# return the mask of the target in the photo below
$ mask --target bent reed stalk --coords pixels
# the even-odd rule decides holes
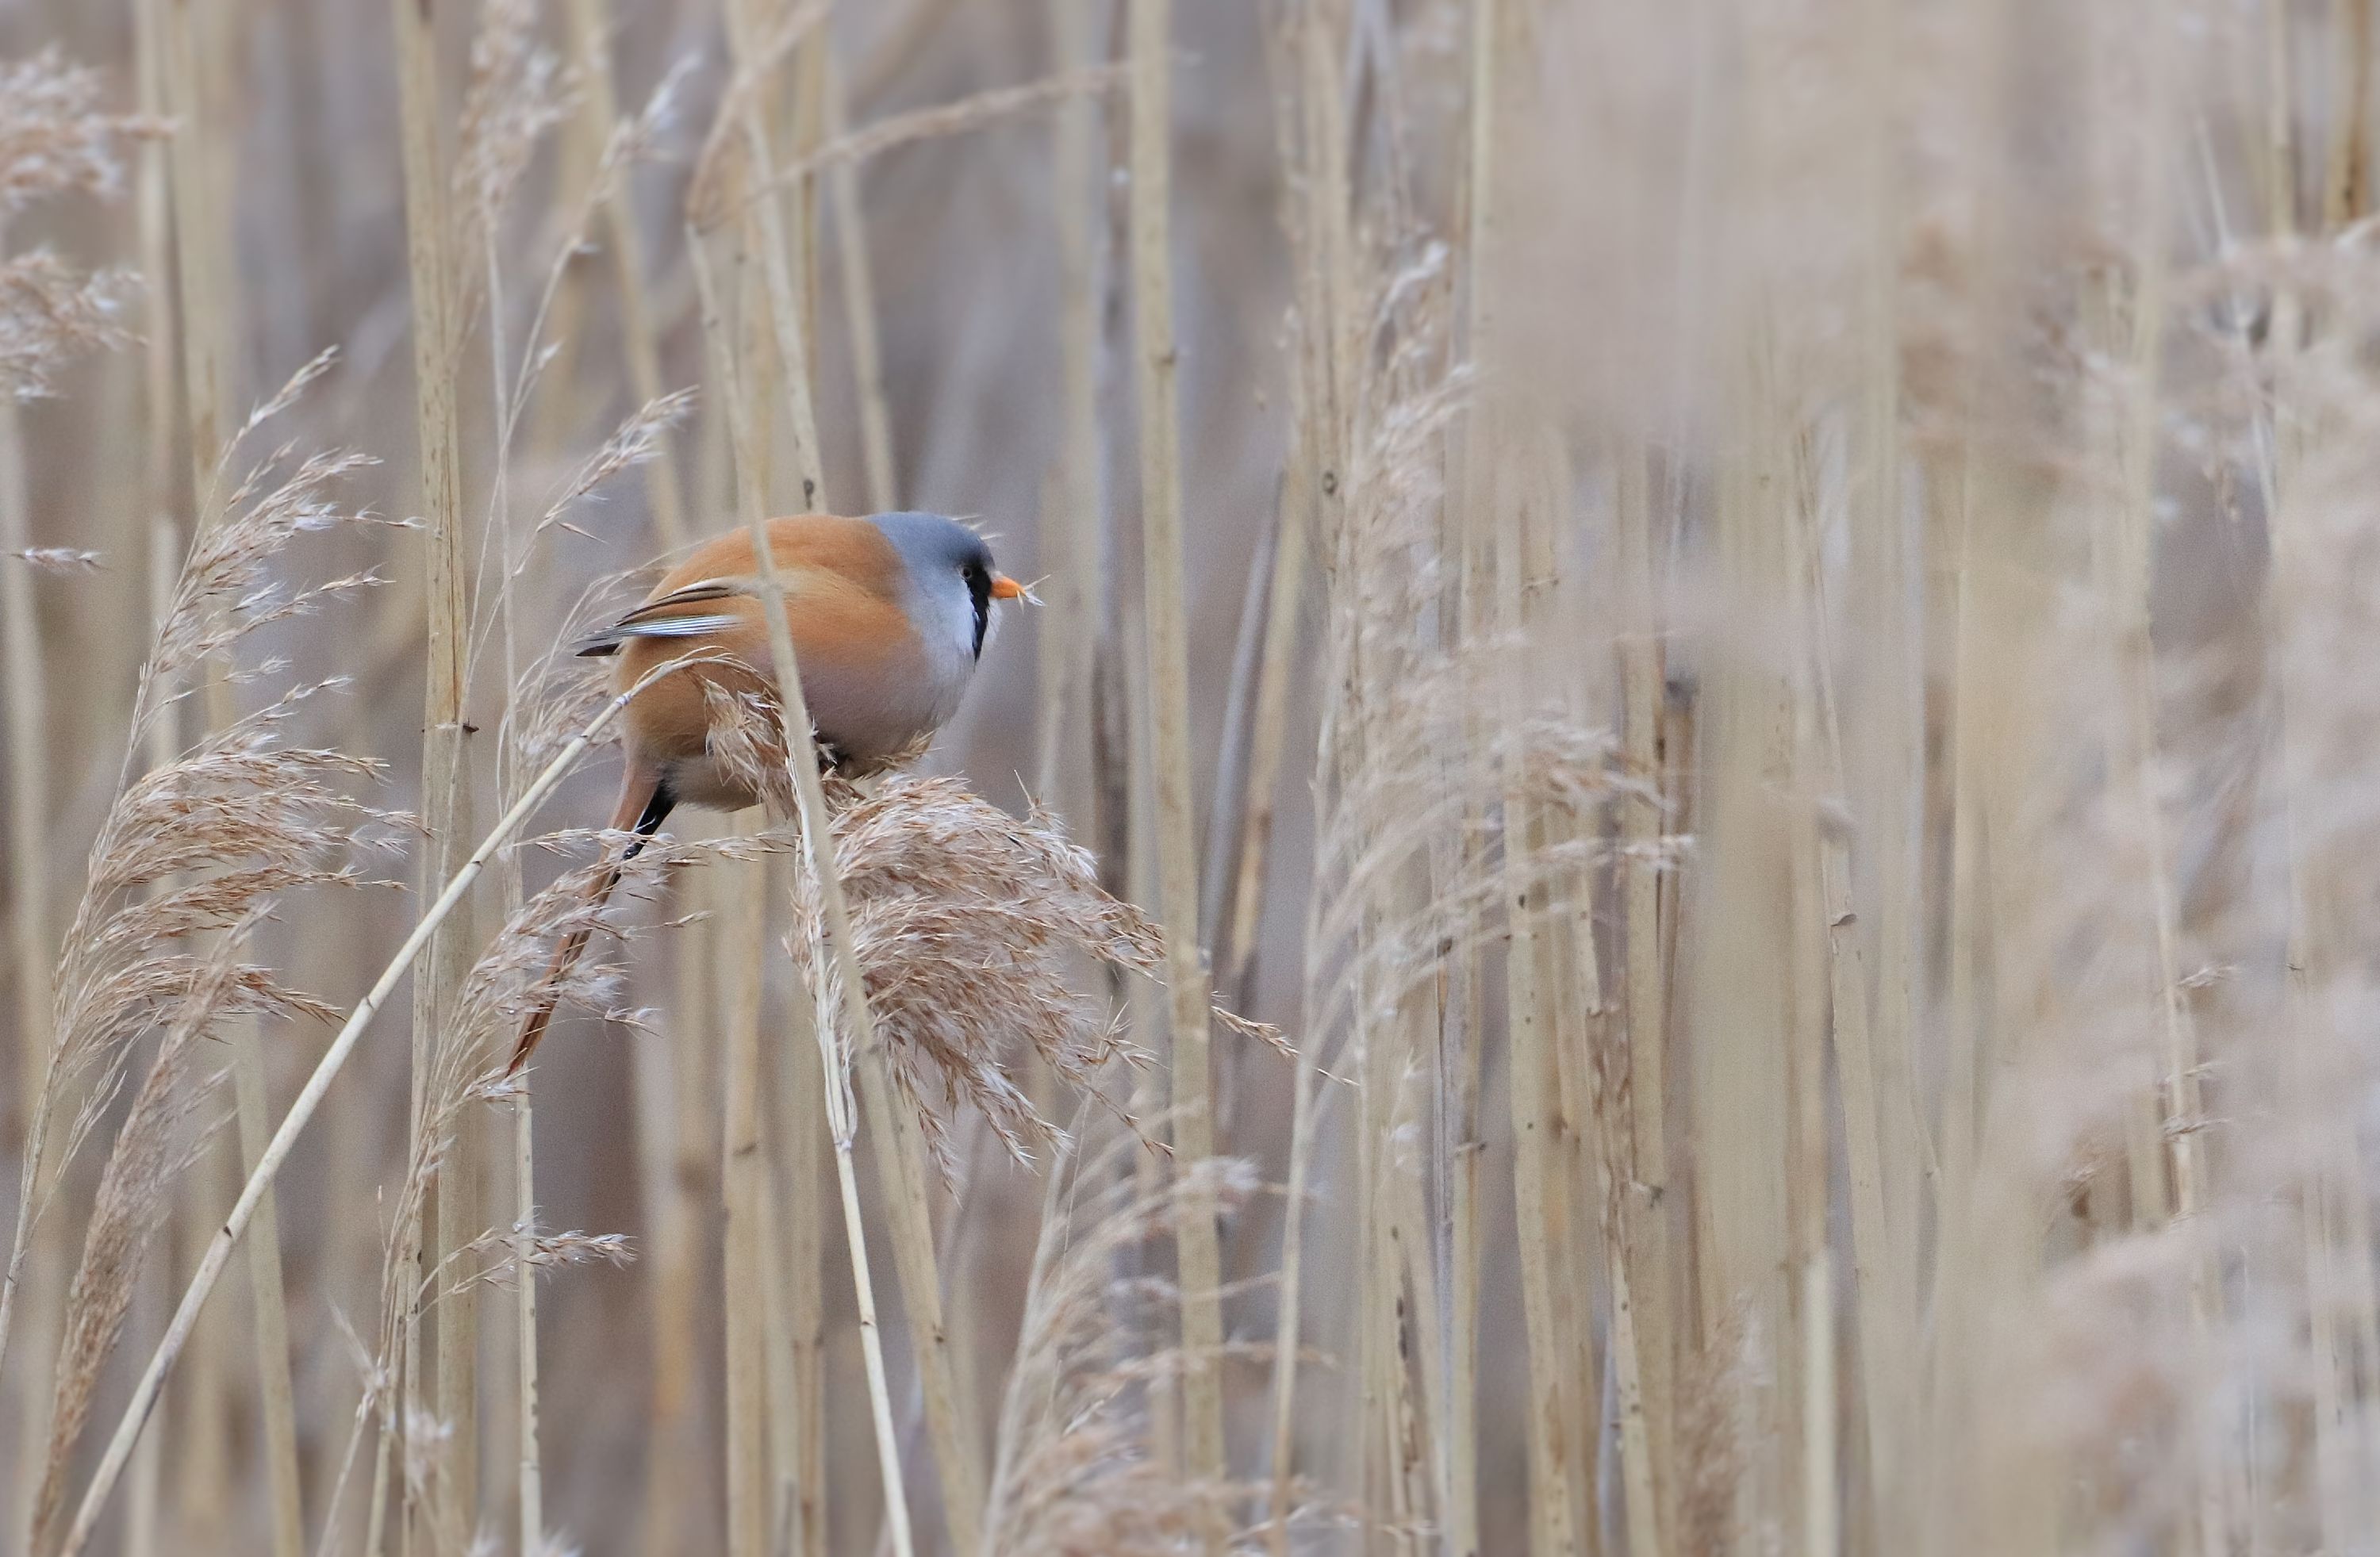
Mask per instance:
[[[687,659],[662,667],[608,701],[537,777],[453,876],[346,1021],[278,1126],[192,1275],[165,1332],[134,1389],[81,1500],[60,1557],[76,1557],[83,1551],[202,1309],[281,1167],[372,1020],[447,917],[466,898],[496,852],[572,769],[638,693],[654,682],[694,662]]]

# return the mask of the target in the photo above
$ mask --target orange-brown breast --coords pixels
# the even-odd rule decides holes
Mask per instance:
[[[810,514],[773,519],[768,525],[772,559],[788,584],[788,618],[810,715],[825,740],[856,758],[889,754],[931,730],[919,728],[924,656],[904,606],[907,570],[880,530],[865,519]],[[736,664],[690,670],[662,678],[636,697],[626,713],[626,738],[633,754],[665,763],[701,757],[709,727],[701,682],[747,694],[765,692],[771,658],[762,608],[755,594],[741,594],[689,609],[683,614],[733,616],[734,623],[697,637],[628,639],[617,656],[616,684],[626,687],[661,665],[692,653],[724,651]],[[703,544],[666,574],[648,599],[656,599],[707,580],[736,581],[757,590],[760,572],[749,533],[739,529]]]

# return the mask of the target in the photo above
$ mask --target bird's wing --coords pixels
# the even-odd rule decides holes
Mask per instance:
[[[613,656],[631,637],[674,638],[698,637],[736,624],[744,619],[733,610],[701,610],[695,608],[749,597],[755,593],[747,580],[716,578],[698,581],[639,605],[608,627],[579,642],[573,650],[579,658]]]

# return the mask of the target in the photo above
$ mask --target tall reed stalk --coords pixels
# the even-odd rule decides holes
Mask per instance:
[[[413,306],[416,436],[425,532],[426,662],[422,778],[425,884],[455,875],[471,815],[464,707],[471,617],[464,554],[455,295],[461,272],[450,235],[447,163],[440,141],[445,118],[439,78],[436,0],[392,0],[402,140],[408,278]],[[446,1306],[439,1320],[431,1408],[452,1434],[443,1444],[443,1529],[469,1530],[477,1517],[477,1296],[466,1292]],[[413,993],[414,1115],[423,1117],[426,1083],[470,958],[472,925],[467,902],[431,943]],[[425,1275],[480,1231],[480,1129],[468,1126],[442,1168],[433,1226],[420,1247]],[[418,1394],[428,1363],[416,1338],[402,1361],[407,1388]]]
[[[1198,1162],[1214,1154],[1213,1088],[1207,974],[1198,948],[1198,887],[1192,781],[1189,682],[1171,244],[1171,8],[1165,0],[1133,0],[1128,15],[1132,83],[1130,153],[1133,176],[1131,260],[1135,325],[1148,682],[1139,694],[1151,734],[1158,889],[1166,937],[1174,1152],[1182,1162]],[[1184,1349],[1201,1363],[1183,1381],[1186,1472],[1194,1478],[1217,1481],[1226,1470],[1221,1392],[1215,1363],[1222,1340],[1220,1249],[1212,1212],[1193,1196],[1184,1209],[1178,1235]],[[1220,1530],[1207,1539],[1209,1551],[1220,1549]]]
[[[192,537],[206,535],[225,519],[225,403],[229,392],[228,335],[237,317],[238,299],[230,276],[230,235],[214,216],[220,207],[211,177],[221,156],[219,116],[221,84],[213,75],[222,53],[200,34],[205,21],[172,6],[160,55],[164,97],[180,123],[169,161],[173,196],[173,230],[179,293],[174,315],[182,344],[184,435],[191,465]],[[260,1207],[261,1224],[249,1250],[249,1274],[255,1310],[256,1347],[272,1512],[272,1549],[277,1557],[299,1557],[304,1540],[298,1444],[277,1207],[269,1196]],[[243,1166],[252,1173],[268,1140],[269,1104],[263,1053],[253,1022],[241,1020],[229,1030],[236,1110]],[[204,668],[202,710],[210,731],[226,730],[236,718],[230,663]]]

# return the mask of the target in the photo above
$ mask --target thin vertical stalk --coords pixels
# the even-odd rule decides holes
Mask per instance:
[[[1800,1416],[1792,1424],[1798,1439],[1801,1550],[1828,1554],[1840,1550],[1837,1386],[1832,1258],[1828,1232],[1830,1174],[1826,1076],[1831,1026],[1839,1054],[1842,1029],[1866,1030],[1865,970],[1827,890],[1842,874],[1829,871],[1813,779],[1823,768],[1830,795],[1839,793],[1840,758],[1834,748],[1831,697],[1819,691],[1827,682],[1820,567],[1811,537],[1815,528],[1816,481],[1806,434],[1799,438],[1791,494],[1796,603],[1804,651],[1794,677],[1794,760],[1803,789],[1791,822],[1792,891],[1787,901],[1791,924],[1789,1169],[1793,1310],[1798,1319]],[[1827,761],[1819,757],[1824,725]]]
[[[449,229],[436,42],[437,0],[391,0],[399,98],[408,268],[413,308],[415,404],[422,507],[426,526],[427,669],[423,720],[424,882],[454,875],[469,822],[463,715],[469,615],[463,552],[455,296],[458,276]],[[468,1534],[477,1514],[476,1295],[459,1294],[443,1302],[438,1318],[434,1412],[451,1435],[443,1443],[445,1513],[432,1523],[441,1530]],[[449,918],[431,944],[413,994],[413,1127],[417,1134],[426,1122],[426,1081],[472,954],[468,911]],[[422,1249],[429,1271],[478,1234],[479,1129],[476,1119],[459,1128],[437,1184],[434,1230]],[[419,1311],[409,1320],[408,1381],[419,1379]]]
[[[1060,446],[1040,515],[1038,553],[1054,566],[1049,603],[1038,624],[1038,650],[1035,794],[1046,805],[1089,804],[1090,720],[1081,713],[1092,703],[1092,675],[1098,638],[1091,590],[1100,549],[1099,422],[1097,394],[1099,307],[1098,229],[1093,220],[1102,194],[1092,167],[1099,107],[1088,94],[1075,93],[1057,105],[1052,158],[1053,200],[1059,252]],[[1050,29],[1062,69],[1081,70],[1098,63],[1091,0],[1050,0]]]
[[[1602,1246],[1608,1311],[1607,1346],[1611,1386],[1607,1395],[1617,1416],[1627,1557],[1660,1557],[1667,1515],[1658,1500],[1653,1435],[1646,1408],[1643,1335],[1637,1322],[1637,1273],[1645,1266],[1642,1250],[1632,1245],[1628,1206],[1633,1124],[1627,1093],[1626,1051],[1615,1044],[1595,937],[1592,880],[1582,873],[1570,884],[1573,894],[1569,935],[1576,969],[1575,989],[1591,1030],[1582,1033],[1586,1087],[1585,1113],[1591,1134],[1597,1225]]]
[[[2289,8],[2285,0],[2265,0],[2259,8],[2265,25],[2265,78],[2263,173],[2268,225],[2276,235],[2293,231],[2297,225],[2297,150],[2295,142],[2293,83]]]
[[[636,1044],[638,1140],[649,1154],[645,1177],[655,1273],[651,1298],[652,1382],[648,1413],[650,1449],[645,1486],[640,1549],[664,1551],[672,1540],[703,1540],[708,1529],[693,1523],[710,1471],[697,1405],[698,1340],[704,1322],[697,1312],[709,1202],[706,1188],[712,1174],[711,1087],[704,1056],[717,1050],[715,942],[727,932],[718,907],[731,872],[696,872],[687,881],[700,920],[680,930],[675,993],[679,1042]]]
[[[543,1551],[544,1523],[540,1430],[539,1334],[535,1268],[536,1205],[533,1154],[534,1129],[528,1080],[523,1076],[514,1105],[515,1252],[516,1375],[518,1422],[517,1494],[520,1549],[525,1557],[537,1557]]]
[[[1285,476],[1271,552],[1261,646],[1255,671],[1255,688],[1236,832],[1236,858],[1228,865],[1229,901],[1218,918],[1214,952],[1219,982],[1227,998],[1248,1002],[1283,759],[1288,742],[1288,707],[1303,609],[1310,516],[1313,455],[1300,448]]]
[[[732,919],[736,933],[720,937],[721,975],[728,990],[721,1169],[725,1222],[722,1229],[725,1344],[727,1551],[730,1557],[763,1557],[770,1550],[770,1485],[766,1406],[764,1284],[764,1201],[769,1169],[760,1134],[761,971],[767,955],[768,879],[763,862],[744,863]],[[758,435],[747,425],[740,435],[747,442]],[[739,831],[750,831],[749,817],[740,819]],[[736,407],[748,419],[752,407]]]
[[[2339,37],[2334,51],[2336,65],[2324,180],[2324,221],[2326,231],[2336,232],[2361,217],[2369,202],[2373,26],[2373,0],[2332,0],[2331,12]]]
[[[21,435],[17,405],[0,404],[0,651],[6,657],[7,804],[11,874],[8,891],[9,935],[18,1032],[16,1109],[30,1110],[47,1068],[52,1033],[54,951],[49,869],[51,849],[46,683],[35,584],[31,567],[16,555],[33,544],[28,523]],[[28,1131],[30,1118],[14,1120],[19,1139]]]
[[[155,437],[150,480],[160,506],[148,516],[149,621],[152,641],[171,612],[182,561],[175,522],[162,505],[171,464],[170,436]],[[128,1557],[156,1557],[163,1549],[157,1537],[163,1522],[164,1433],[144,1435],[132,1463],[125,1545]],[[141,1273],[144,1334],[164,1329],[171,1273],[170,1258],[152,1261]],[[161,352],[152,345],[152,356],[167,357],[162,375],[152,359],[151,386],[153,395],[158,428],[168,428],[172,398],[170,342]],[[147,766],[155,771],[176,756],[176,723],[170,716],[158,718],[150,730]],[[161,219],[153,238],[161,249],[167,238]],[[162,218],[162,176],[157,190]]]
[[[1147,637],[1135,620],[1121,626],[1119,653],[1125,724],[1122,755],[1123,897],[1142,904],[1157,898],[1153,774],[1150,760],[1151,735],[1147,697]],[[1178,1381],[1162,1374],[1150,1384],[1148,1403],[1150,1454],[1153,1462],[1176,1478],[1184,1474]],[[1127,1027],[1151,1053],[1162,1053],[1169,1023],[1161,989],[1153,979],[1134,979],[1129,985]],[[1162,1066],[1152,1064],[1139,1070],[1128,1106],[1133,1117],[1155,1118],[1169,1113],[1169,1076]],[[1131,1164],[1135,1197],[1145,1201],[1160,1194],[1165,1166],[1156,1153],[1140,1153]]]
[[[760,1252],[761,1313],[763,1322],[769,1485],[766,1502],[769,1552],[784,1552],[793,1541],[804,1446],[796,1426],[798,1387],[794,1366],[795,1340],[788,1319],[789,1298],[783,1212],[776,1190],[783,1177],[771,1170],[760,1205]],[[765,1064],[759,1085],[769,1088]]]
[[[1200,875],[1200,923],[1216,969],[1228,969],[1237,958],[1222,942],[1226,899],[1232,890],[1232,873],[1243,852],[1239,844],[1248,812],[1252,739],[1270,585],[1278,551],[1288,487],[1285,477],[1280,483],[1274,504],[1265,513],[1246,566],[1212,787]],[[1232,1105],[1228,1085],[1223,1106],[1227,1125]]]
[[[1771,776],[1792,772],[1792,713],[1789,681],[1757,641],[1726,643],[1708,673],[1709,736],[1699,765],[1703,812],[1697,823],[1696,879],[1684,908],[1693,947],[1682,967],[1684,1008],[1694,1032],[1727,1035],[1690,1048],[1695,1143],[1699,1294],[1706,1337],[1732,1311],[1780,1358],[1792,1357],[1791,1140],[1793,1021],[1783,1008],[1791,984],[1795,900],[1788,821]],[[1743,429],[1718,481],[1712,548],[1716,597],[1741,611],[1769,597],[1791,558],[1774,508],[1788,481],[1789,416],[1770,380],[1766,332],[1756,316],[1744,321],[1729,401]],[[1789,1507],[1791,1441],[1800,1420],[1785,1413],[1791,1374],[1781,1366],[1775,1381],[1738,1381],[1744,1461],[1736,1489],[1738,1512]]]
[[[1634,787],[1619,803],[1623,855],[1618,883],[1624,935],[1622,991],[1626,1043],[1627,1157],[1613,1170],[1626,1189],[1616,1208],[1641,1276],[1633,1285],[1631,1321],[1637,1338],[1656,1500],[1663,1528],[1673,1528],[1669,1494],[1674,1484],[1671,1380],[1678,1320],[1673,1305],[1678,1285],[1671,1264],[1666,1113],[1668,966],[1661,932],[1659,849],[1664,827],[1661,739],[1665,674],[1645,447],[1630,441],[1619,451],[1615,510],[1619,581],[1613,601],[1622,614],[1619,645],[1622,757]]]
[[[1869,1507],[1876,1540],[1888,1547],[1906,1539],[1904,1457],[1916,1358],[1917,1221],[1925,1177],[1920,1158],[1912,1050],[1923,911],[1917,866],[1925,757],[1922,655],[1903,486],[1897,294],[1901,254],[1892,94],[1899,78],[1899,0],[1870,0],[1864,22],[1867,115],[1858,128],[1867,204],[1860,320],[1859,399],[1847,500],[1852,623],[1864,648],[1852,714],[1861,747],[1847,757],[1830,675],[1831,631],[1814,539],[1803,542],[1818,618],[1811,651],[1820,709],[1820,781],[1873,823],[1861,830],[1866,899],[1856,901],[1849,850],[1840,831],[1826,831],[1820,864],[1834,982],[1832,1043],[1842,1108],[1858,1334],[1859,1389],[1867,1429]],[[1875,966],[1872,1020],[1864,961],[1872,951]]]
[[[853,1149],[856,1129],[850,1087],[849,1055],[873,1053],[875,1034],[834,858],[832,818],[816,766],[797,738],[788,738],[788,765],[794,778],[800,824],[820,895],[824,943],[819,954],[834,959],[844,995],[841,1008],[851,1028],[848,1044],[840,1039],[834,1004],[821,996],[816,1031],[851,1264],[884,1493],[887,1537],[896,1557],[911,1557],[913,1545],[868,1260]],[[761,567],[762,598],[783,724],[788,732],[812,730],[799,679],[782,582],[771,553],[759,492],[751,477],[755,451],[747,434],[736,439],[739,505]],[[714,362],[725,383],[731,427],[742,432],[746,425],[735,410],[743,399],[735,360],[724,335],[712,281],[697,235],[689,234]]]
[[[660,366],[659,332],[647,289],[649,270],[627,176],[613,177],[602,201],[605,228],[618,289],[622,346],[634,392],[639,404],[650,404],[665,392]],[[572,46],[581,68],[580,133],[598,159],[620,115],[611,65],[611,40],[605,0],[568,0],[566,15]],[[643,476],[657,539],[664,549],[674,550],[688,538],[683,505],[683,489],[671,431],[662,431]]]
[[[1314,1120],[1318,1068],[1309,1050],[1301,1049],[1294,1075],[1288,1175],[1286,1184],[1279,1309],[1276,1322],[1277,1347],[1271,1391],[1270,1489],[1267,1537],[1271,1557],[1289,1557],[1291,1519],[1294,1511],[1294,1406],[1303,1291],[1305,1219],[1316,1135]]]
[[[30,565],[16,554],[30,546],[19,418],[14,402],[0,405],[0,652],[6,656],[5,685],[9,859],[8,935],[18,1031],[14,1120],[16,1139],[35,1141],[25,1159],[19,1196],[30,1206],[41,1189],[42,1165],[34,1119],[50,1066],[54,1015],[51,843],[46,685],[35,579]],[[49,1399],[37,1373],[21,1379],[18,1507],[30,1516],[41,1471]],[[49,1352],[52,1302],[40,1294],[29,1305],[30,1344],[36,1358]],[[61,1237],[46,1225],[37,1231],[34,1269],[45,1268]],[[0,1345],[6,1345],[6,1317],[0,1315]]]
[[[190,0],[169,0],[161,69],[164,95],[180,125],[168,163],[173,197],[173,229],[181,295],[176,315],[182,341],[186,441],[191,464],[195,532],[203,533],[220,522],[229,329],[236,315],[225,235],[213,214],[227,208],[212,195],[212,159],[220,153],[210,69],[221,57],[196,35],[208,18],[194,15]],[[249,1256],[274,1557],[298,1557],[303,1549],[301,1495],[277,1211],[268,1191]],[[268,1141],[269,1103],[263,1056],[253,1020],[239,1018],[227,1026],[238,1136],[245,1168],[252,1172]],[[204,715],[210,730],[223,730],[237,718],[227,666],[204,669]]]
[[[1402,1480],[1397,1475],[1391,1365],[1396,1352],[1388,1336],[1395,1310],[1392,1267],[1383,1257],[1387,1236],[1382,1187],[1392,1172],[1391,1119],[1399,1065],[1399,1023],[1384,1018],[1374,1001],[1367,972],[1385,905],[1367,900],[1357,909],[1354,936],[1351,1041],[1354,1047],[1355,1095],[1360,1106],[1351,1128],[1354,1133],[1356,1396],[1359,1409],[1352,1429],[1359,1466],[1354,1490],[1369,1514],[1365,1531],[1365,1557],[1384,1550],[1385,1531],[1410,1523],[1414,1512],[1403,1504]]]
[[[826,172],[827,190],[835,229],[840,285],[855,378],[868,503],[874,512],[891,511],[896,504],[894,450],[885,392],[874,288],[859,192],[859,160],[839,157]],[[821,38],[814,45],[820,52],[826,136],[838,139],[845,132],[847,113],[843,72],[830,39]]]
[[[1526,1390],[1530,1520],[1536,1551],[1559,1555],[1584,1551],[1571,1496],[1569,1443],[1575,1421],[1567,1370],[1562,1364],[1563,1285],[1557,1280],[1555,1260],[1568,1253],[1567,1212],[1563,1192],[1558,1072],[1555,1064],[1557,993],[1546,980],[1547,894],[1534,861],[1542,832],[1538,803],[1526,789],[1517,754],[1502,776],[1503,900],[1508,924],[1504,968],[1514,1156],[1516,1235],[1529,1365]],[[1493,424],[1475,428],[1467,453],[1475,520],[1494,523],[1499,610],[1508,630],[1524,630],[1527,620],[1523,573],[1523,513],[1501,494],[1493,472],[1500,454]],[[1505,711],[1508,729],[1520,729],[1524,709],[1517,698]]]
[[[1532,864],[1541,832],[1537,804],[1527,790],[1517,754],[1501,774],[1502,901],[1507,925],[1504,968],[1512,1120],[1514,1136],[1513,1194],[1528,1368],[1525,1390],[1529,1515],[1533,1551],[1558,1557],[1584,1550],[1571,1497],[1569,1381],[1562,1360],[1563,1307],[1553,1261],[1567,1248],[1553,1017],[1557,997],[1544,978],[1545,893]],[[1495,329],[1493,269],[1498,254],[1501,68],[1511,24],[1500,0],[1473,0],[1470,41],[1468,349],[1475,363],[1492,349]],[[1483,560],[1493,569],[1495,612],[1502,631],[1526,631],[1524,513],[1499,474],[1510,449],[1500,436],[1500,409],[1491,395],[1474,406],[1463,453],[1464,523],[1468,537],[1493,549]],[[1515,695],[1501,711],[1508,729],[1520,729],[1526,701]]]
[[[972,1551],[980,1527],[983,1474],[973,1437],[975,1418],[961,1382],[967,1374],[943,1315],[943,1300],[934,1255],[922,1135],[913,1110],[893,1093],[886,1059],[856,1028],[853,1044],[860,1094],[890,1214],[890,1239],[920,1376],[928,1430],[941,1476],[945,1510],[955,1544]],[[747,94],[743,127],[755,187],[768,192],[755,203],[770,317],[795,435],[794,461],[805,504],[826,504],[812,399],[808,359],[771,150],[759,94]],[[749,54],[751,19],[739,6],[730,6],[731,21],[741,15],[739,54]],[[792,675],[789,658],[779,669]]]
[[[783,1211],[783,1322],[790,1349],[792,1402],[781,1429],[791,1441],[791,1510],[784,1515],[783,1537],[787,1557],[825,1557],[828,1552],[824,1325],[821,1262],[824,1246],[818,1174],[826,1141],[819,1080],[802,1065],[804,1051],[815,1049],[814,1013],[806,1002],[795,1000],[787,1013],[785,1040],[779,1045],[776,1087],[779,1183],[778,1202]]]
[[[1208,984],[1197,942],[1198,889],[1192,783],[1188,648],[1178,444],[1177,356],[1173,333],[1170,206],[1170,0],[1131,0],[1131,259],[1135,328],[1148,656],[1144,705],[1149,715],[1155,799],[1155,837],[1171,1014],[1173,1133],[1177,1164],[1193,1165],[1214,1152]],[[1196,1479],[1220,1480],[1225,1473],[1222,1404],[1216,1358],[1221,1343],[1220,1249],[1211,1199],[1194,1188],[1182,1208],[1178,1236],[1184,1346],[1196,1363],[1183,1381],[1187,1473]],[[1220,1548],[1220,1531],[1208,1531],[1208,1550]]]
[[[768,313],[778,352],[777,375],[785,392],[793,438],[792,463],[804,508],[826,504],[821,455],[814,411],[803,309],[792,270],[793,238],[787,232],[761,92],[746,92],[741,109],[742,129],[750,167],[748,187],[760,192],[751,208],[759,228],[759,247],[769,303]],[[759,42],[751,8],[759,0],[730,0],[725,8],[731,46],[739,69],[756,68]]]

